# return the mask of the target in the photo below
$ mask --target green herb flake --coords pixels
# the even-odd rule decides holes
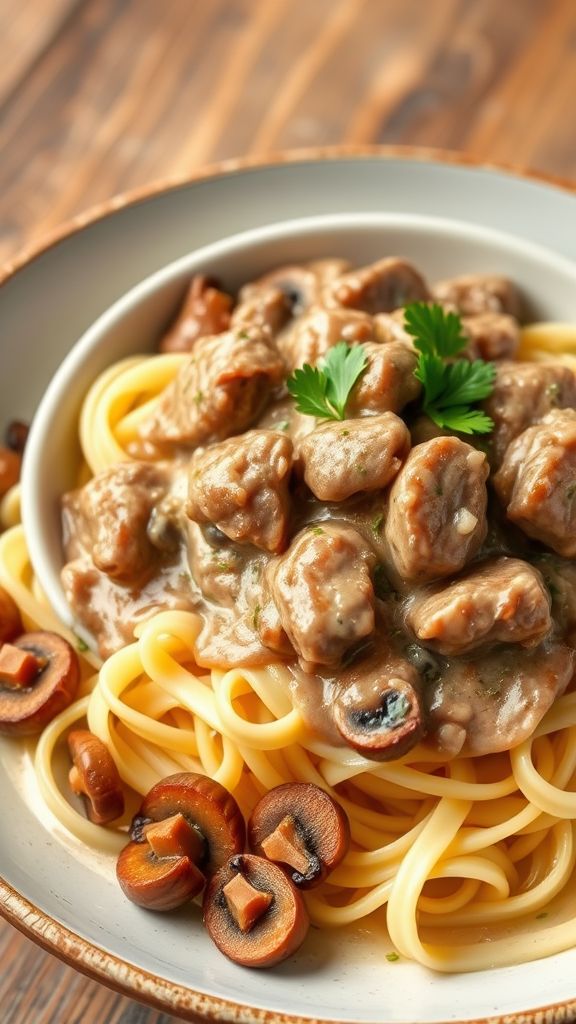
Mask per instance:
[[[394,952],[387,953],[386,956],[386,960],[391,963],[396,962],[400,960],[400,957],[398,953],[393,951]]]
[[[282,421],[278,421],[275,425],[275,428],[280,431],[287,431],[289,428],[289,421],[287,420],[280,420]]]
[[[194,396],[194,400],[195,404],[199,407],[202,403],[204,399],[203,391],[199,390],[198,390]]]
[[[494,427],[493,420],[482,411],[472,406],[492,393],[496,372],[495,364],[480,359],[472,361],[454,358],[466,347],[467,342],[459,315],[447,313],[439,305],[417,302],[407,306],[405,310],[405,328],[414,340],[414,346],[419,353],[417,367],[413,373],[423,386],[423,410],[439,427],[466,434],[483,434],[491,432]]]
[[[74,633],[76,648],[79,653],[85,653],[89,651],[89,646],[81,637]]]
[[[296,407],[299,412],[319,418],[337,420],[345,419],[347,402],[353,387],[366,368],[368,362],[363,345],[351,346],[342,341],[329,350],[323,361],[316,367],[306,364],[295,370],[286,382],[289,391],[296,403]]]
[[[259,603],[257,603],[253,611],[252,618],[252,623],[255,630],[257,630],[259,625],[261,611],[261,607]]]
[[[312,526],[309,528],[312,533],[316,535],[323,535],[325,531],[319,526]]]
[[[384,521],[384,513],[380,512],[374,516],[371,524],[371,528],[373,532],[378,536],[380,532]]]

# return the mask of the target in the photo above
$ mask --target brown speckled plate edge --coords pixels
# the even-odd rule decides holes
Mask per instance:
[[[120,993],[191,1021],[215,1020],[235,1024],[327,1024],[327,1018],[307,1017],[255,1008],[202,993],[160,978],[123,960],[85,940],[37,908],[0,878],[0,915],[31,940],[77,970]],[[207,166],[187,176],[163,179],[115,196],[72,218],[37,242],[26,247],[0,267],[0,287],[32,262],[70,236],[128,206],[138,205],[161,193],[182,189],[195,182],[285,163],[300,163],[348,159],[404,159],[491,171],[530,180],[576,194],[576,184],[564,178],[504,163],[480,160],[468,154],[439,149],[408,146],[367,146],[342,145],[297,150],[260,157],[232,159]],[[461,1024],[566,1024],[576,1017],[576,1000],[569,1000],[510,1014],[468,1019]],[[459,1024],[453,1020],[445,1024]],[[329,1024],[339,1023],[331,1019]]]

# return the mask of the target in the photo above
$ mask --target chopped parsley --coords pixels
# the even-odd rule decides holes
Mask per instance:
[[[89,650],[89,646],[81,637],[74,633],[76,644],[76,648],[79,653],[84,653]]]
[[[404,317],[406,330],[414,338],[414,345],[419,354],[417,367],[413,373],[423,386],[423,410],[439,427],[467,434],[476,433],[480,434],[489,433],[494,427],[493,420],[482,411],[473,407],[475,403],[489,396],[493,390],[496,368],[494,364],[480,359],[472,361],[454,358],[465,348],[467,341],[459,316],[451,312],[446,313],[439,305],[416,302],[406,306]]]
[[[380,532],[384,521],[384,513],[380,512],[374,516],[371,525],[372,531],[378,536]]]
[[[297,410],[302,413],[325,419],[344,420],[346,416],[346,405],[353,387],[367,366],[366,354],[363,345],[351,346],[342,341],[330,349],[322,362],[314,367],[308,364],[294,371],[287,381],[288,390],[295,400]]]
[[[386,956],[386,960],[389,962],[395,962],[399,961],[400,958],[398,953],[393,951],[394,952],[387,953]]]

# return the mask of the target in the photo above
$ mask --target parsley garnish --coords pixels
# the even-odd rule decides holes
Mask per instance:
[[[322,363],[315,367],[308,364],[294,371],[287,381],[288,390],[295,400],[297,410],[302,413],[325,419],[344,420],[346,405],[352,388],[366,367],[367,363],[366,355],[362,345],[349,346],[346,342],[342,341],[329,350]]]
[[[391,952],[386,954],[386,960],[389,962],[395,962],[399,961],[400,958],[398,953],[394,952]]]
[[[87,644],[81,637],[76,634],[74,634],[76,645],[78,652],[83,653],[88,652],[89,648]]]
[[[490,432],[494,426],[492,419],[480,410],[472,408],[473,404],[490,395],[493,389],[496,370],[494,364],[483,360],[453,359],[456,355],[464,349],[467,343],[459,316],[451,312],[446,313],[439,305],[417,302],[407,306],[404,313],[405,328],[414,340],[414,345],[419,354],[418,363],[414,373],[423,386],[424,395],[423,410],[440,427],[466,434]]]

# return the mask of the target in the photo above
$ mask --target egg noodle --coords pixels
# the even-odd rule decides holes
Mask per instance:
[[[395,762],[368,761],[353,750],[323,742],[311,732],[290,698],[290,668],[279,662],[262,668],[200,669],[195,662],[195,643],[201,624],[198,616],[187,611],[160,612],[138,628],[136,640],[101,664],[91,652],[81,653],[82,679],[80,698],[45,729],[35,750],[37,782],[45,802],[62,825],[88,845],[114,854],[126,841],[125,827],[137,802],[115,829],[92,825],[56,785],[54,756],[67,730],[81,720],[108,745],[124,781],[141,795],[162,778],[177,771],[205,772],[233,793],[246,816],[265,790],[289,781],[314,782],[333,795],[346,810],[351,823],[352,849],[326,883],[304,897],[314,925],[338,927],[368,917],[385,924],[396,954],[442,972],[467,971],[534,960],[576,945],[576,918],[569,906],[575,899],[576,739],[576,691],[560,696],[530,739],[508,752],[477,757],[459,756],[450,760],[421,744]],[[93,385],[81,413],[80,436],[85,462],[80,481],[128,458],[127,447],[161,391],[174,376],[187,355],[160,355],[129,358],[108,369]],[[15,487],[0,505],[0,581],[18,602],[26,628],[57,630],[78,646],[77,638],[58,622],[35,582],[19,517],[19,494]],[[561,325],[538,324],[524,330],[519,359],[561,359],[576,368],[576,329]]]

